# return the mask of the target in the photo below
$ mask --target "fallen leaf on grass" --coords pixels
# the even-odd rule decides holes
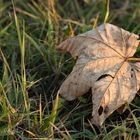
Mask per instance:
[[[139,36],[133,33],[131,33],[123,29],[113,25],[109,24],[103,24],[95,29],[79,35],[68,39],[63,42],[59,45],[57,49],[63,52],[68,52],[75,58],[77,58],[77,61],[72,71],[67,78],[63,83],[60,88],[58,92],[67,100],[72,100],[86,93],[92,88],[92,94],[93,110],[92,114],[93,118],[92,121],[94,125],[100,126],[111,113],[126,103],[130,103],[134,99],[135,95],[140,88],[140,62],[135,62],[132,60],[140,60],[136,58],[132,58],[138,46],[139,42]]]

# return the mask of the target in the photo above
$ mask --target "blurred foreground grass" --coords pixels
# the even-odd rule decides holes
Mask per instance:
[[[70,102],[65,101],[57,96],[57,91],[64,80],[70,72],[75,62],[68,54],[61,54],[56,51],[56,46],[66,38],[79,34],[94,28],[104,22],[109,22],[135,33],[140,34],[140,4],[139,0],[90,0],[19,0],[12,1],[8,0],[0,0],[0,140],[7,139],[11,140],[42,139],[50,139],[83,140],[94,139],[98,140],[105,139],[103,140],[125,139],[127,140],[140,138],[140,98],[138,94],[131,105],[127,106],[127,110],[121,115],[116,112],[111,115],[106,121],[103,126],[99,129],[92,125],[90,121],[92,108],[91,95],[88,94],[74,101]]]

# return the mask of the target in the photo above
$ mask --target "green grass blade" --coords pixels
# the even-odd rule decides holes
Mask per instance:
[[[106,0],[106,12],[104,20],[104,23],[107,23],[108,21],[109,14],[109,10],[110,0]]]

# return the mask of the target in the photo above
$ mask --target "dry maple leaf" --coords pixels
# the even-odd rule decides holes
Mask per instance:
[[[93,110],[92,114],[93,118],[92,121],[94,125],[100,126],[111,113],[126,103],[130,103],[134,99],[135,95],[140,88],[140,62],[133,63],[132,60],[139,60],[136,58],[132,58],[137,48],[139,43],[138,36],[123,29],[113,25],[109,24],[103,24],[95,29],[71,38],[64,41],[58,47],[59,50],[65,52],[69,52],[73,57],[77,57],[77,61],[71,73],[63,83],[58,91],[64,98],[68,100],[72,100],[86,93],[92,88],[92,94]]]

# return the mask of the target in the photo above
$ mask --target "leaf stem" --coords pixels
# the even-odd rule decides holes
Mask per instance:
[[[140,58],[127,58],[127,61],[140,61]]]

